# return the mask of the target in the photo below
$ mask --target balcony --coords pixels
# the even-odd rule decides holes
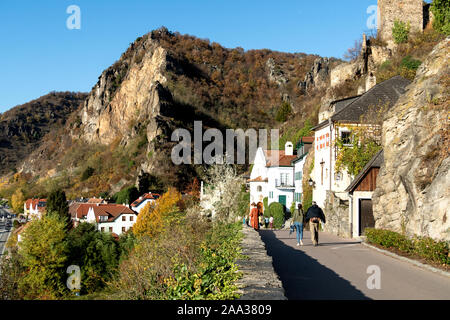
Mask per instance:
[[[282,181],[276,180],[275,183],[275,187],[279,189],[295,189],[295,186],[293,182]]]

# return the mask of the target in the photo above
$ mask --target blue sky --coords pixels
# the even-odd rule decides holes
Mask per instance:
[[[115,62],[137,37],[163,25],[170,30],[209,39],[228,48],[241,47],[246,50],[266,48],[277,51],[310,53],[341,58],[344,52],[368,29],[367,22],[370,16],[367,12],[368,7],[376,4],[377,0],[347,0],[343,1],[327,0],[318,1],[308,0],[283,0],[275,1],[257,0],[192,0],[188,1],[174,0],[129,0],[125,1],[105,0],[28,0],[0,0],[0,112],[39,97],[51,91],[90,91],[103,70]],[[81,30],[69,30],[65,24],[70,15],[65,10],[71,5],[77,5],[81,11]]]

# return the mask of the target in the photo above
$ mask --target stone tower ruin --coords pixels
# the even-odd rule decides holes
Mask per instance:
[[[427,24],[429,19],[429,4],[424,3],[423,0],[378,0],[378,33],[381,37],[381,39],[387,42],[392,42],[392,30],[395,20],[399,20],[406,23],[410,22],[410,33],[421,32],[423,31]]]

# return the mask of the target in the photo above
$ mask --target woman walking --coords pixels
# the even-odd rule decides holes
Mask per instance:
[[[298,204],[298,208],[294,210],[293,216],[293,220],[296,230],[297,242],[297,246],[302,245],[303,245],[302,238],[303,240],[303,227],[304,215],[302,207],[302,204]]]
[[[257,207],[256,208],[256,203],[253,202],[252,204],[252,208],[250,214],[250,218],[251,226],[257,231],[259,228],[259,218],[258,220],[259,215],[259,211]]]

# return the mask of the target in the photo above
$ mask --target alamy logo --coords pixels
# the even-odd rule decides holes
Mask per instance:
[[[81,10],[79,6],[75,5],[71,5],[66,9],[66,13],[71,15],[67,18],[66,23],[66,25],[69,30],[73,30],[75,29],[80,30],[81,28]]]
[[[371,30],[376,29],[377,29],[378,21],[378,6],[376,5],[372,5],[368,7],[366,13],[369,14],[369,18],[367,19],[366,24],[367,28]]]
[[[67,272],[69,275],[68,279],[67,277],[66,285],[69,290],[74,291],[79,291],[81,287],[81,271],[79,266],[75,265],[71,265],[67,268]]]
[[[192,141],[191,132],[186,129],[178,129],[174,130],[171,136],[171,141],[179,143],[172,148],[171,158],[174,165],[187,164],[223,164],[224,160],[228,164],[246,164],[246,154],[248,161],[252,165],[258,146],[267,150],[268,131],[265,129],[258,130],[250,128],[245,131],[242,129],[225,129],[225,144],[223,132],[218,129],[213,128],[207,129],[203,134],[202,121],[194,121],[193,160],[192,159]],[[278,150],[279,133],[279,129],[272,129],[270,132],[271,150]],[[204,149],[203,142],[210,142]],[[246,141],[248,141],[248,152],[246,152]]]
[[[381,289],[381,270],[379,266],[375,265],[369,265],[367,269],[366,273],[370,275],[367,280],[366,282],[367,288],[371,290],[376,289]]]

